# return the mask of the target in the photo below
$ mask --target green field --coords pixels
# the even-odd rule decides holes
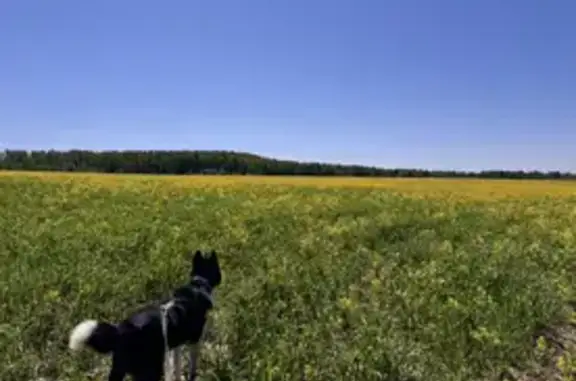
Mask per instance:
[[[35,175],[13,174],[0,177],[0,381],[47,379],[68,380],[105,379],[106,358],[93,353],[70,354],[65,346],[69,330],[84,317],[116,321],[143,303],[164,296],[188,277],[187,252],[197,249],[215,249],[220,255],[224,279],[217,293],[209,340],[200,362],[201,379],[240,380],[409,380],[420,381],[493,380],[510,365],[527,366],[535,359],[534,336],[538,329],[569,319],[566,306],[574,297],[576,271],[576,185],[521,182],[396,180],[390,183],[312,180],[305,181],[220,178],[181,179],[128,176]]]

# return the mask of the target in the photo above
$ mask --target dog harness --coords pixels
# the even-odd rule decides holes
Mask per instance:
[[[193,283],[196,283],[201,285],[203,287],[199,287],[196,289],[196,293],[197,292],[210,302],[210,305],[213,306],[213,298],[211,293],[205,290],[211,290],[211,288],[208,281],[204,278],[199,276],[194,276],[192,280]]]
[[[174,351],[170,350],[168,339],[168,316],[169,310],[176,304],[174,299],[160,306],[162,332],[164,343],[164,377],[165,381],[174,381]],[[211,293],[205,290],[210,290],[209,282],[204,278],[199,276],[195,276],[192,281],[192,283],[200,284],[203,287],[196,287],[195,291],[207,300],[208,300],[211,306],[213,306],[213,299]],[[181,375],[177,375],[178,381]]]
[[[164,367],[165,381],[173,381],[174,373],[173,354],[169,347],[168,338],[168,312],[170,308],[174,305],[174,301],[171,300],[165,304],[160,306],[161,312],[161,317],[162,333],[164,341]]]

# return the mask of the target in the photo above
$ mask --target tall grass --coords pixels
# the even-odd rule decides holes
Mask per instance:
[[[118,320],[143,303],[166,295],[187,277],[187,252],[196,249],[215,249],[220,253],[224,276],[213,313],[214,328],[200,364],[204,379],[241,380],[410,380],[442,381],[482,379],[530,358],[534,330],[562,318],[566,302],[573,298],[576,263],[576,198],[569,195],[576,187],[573,183],[563,183],[565,196],[548,194],[544,185],[541,192],[507,193],[507,197],[491,199],[485,195],[498,192],[501,182],[475,182],[480,197],[473,198],[474,190],[466,181],[459,187],[432,185],[429,191],[417,181],[391,187],[314,184],[312,180],[296,186],[288,180],[264,181],[202,179],[188,184],[175,178],[63,176],[57,178],[19,175],[0,176],[0,380],[17,381],[46,377],[62,380],[83,380],[96,369],[97,379],[107,359],[92,353],[73,355],[66,350],[67,332],[82,318]]]

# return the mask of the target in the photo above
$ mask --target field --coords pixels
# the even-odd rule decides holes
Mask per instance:
[[[146,301],[164,296],[187,277],[187,252],[196,248],[219,251],[225,279],[217,292],[212,328],[199,365],[204,379],[237,380],[407,380],[420,381],[491,380],[510,366],[524,367],[537,360],[534,338],[537,331],[570,318],[567,306],[574,298],[576,274],[576,183],[537,181],[325,179],[268,177],[159,177],[4,172],[0,174],[0,375],[2,381],[36,380],[41,377],[54,380],[104,379],[107,359],[92,353],[70,354],[66,346],[68,331],[84,317],[115,321]],[[557,362],[568,380],[568,356]]]

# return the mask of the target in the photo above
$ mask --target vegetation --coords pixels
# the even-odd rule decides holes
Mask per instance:
[[[1,381],[31,380],[40,378],[79,381],[94,373],[100,380],[107,359],[92,353],[71,355],[64,342],[72,326],[86,317],[117,321],[144,302],[166,295],[187,276],[187,250],[214,249],[220,253],[224,274],[222,287],[217,291],[213,327],[199,365],[205,379],[238,380],[402,380],[451,381],[492,379],[511,364],[525,364],[532,358],[533,334],[542,326],[564,319],[566,302],[573,299],[576,269],[576,184],[569,182],[341,179],[213,176],[166,177],[4,172],[0,177],[0,364]]]
[[[387,169],[355,165],[341,165],[322,163],[307,163],[273,159],[246,153],[222,151],[106,151],[102,152],[74,150],[70,151],[29,151],[7,150],[0,154],[0,169],[51,171],[68,171],[120,173],[167,174],[239,174],[330,176],[399,177],[433,177],[536,179],[576,179],[575,174],[552,171],[547,173],[535,171],[530,172],[493,170],[480,172],[436,171],[421,169]]]

